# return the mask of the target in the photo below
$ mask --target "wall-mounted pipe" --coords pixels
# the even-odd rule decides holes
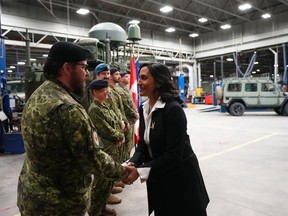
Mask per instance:
[[[30,70],[31,64],[31,53],[30,44],[30,40],[29,36],[28,29],[26,29],[26,35],[25,39],[26,49],[26,66],[28,69],[29,70]]]
[[[201,65],[199,62],[197,65],[198,79],[198,87],[201,88]]]
[[[269,48],[269,49],[274,55],[274,84],[276,85],[277,84],[277,80],[278,68],[278,53],[273,50],[274,49]]]
[[[247,68],[245,72],[244,77],[246,77],[250,75],[253,69],[256,58],[256,52],[254,52],[254,53]]]
[[[284,68],[283,79],[283,85],[287,85],[288,80],[287,79],[287,66],[288,68],[286,57],[286,45],[284,44],[282,44],[283,50],[283,64]]]
[[[237,53],[234,52],[233,54],[233,58],[236,66],[236,77],[239,77],[239,73],[240,74],[242,78],[244,75],[244,73],[242,72],[238,63]]]
[[[224,64],[223,60],[223,56],[221,56],[221,80],[225,79],[224,78],[224,65],[222,64]]]
[[[216,73],[216,61],[214,61],[213,66],[213,72],[214,80],[218,79],[217,78]]]

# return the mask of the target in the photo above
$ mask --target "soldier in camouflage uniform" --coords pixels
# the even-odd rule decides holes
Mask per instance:
[[[116,88],[116,84],[118,84],[121,77],[118,68],[114,67],[113,67],[111,68],[110,68],[109,87],[111,88],[109,88],[115,99],[118,105],[120,112],[125,120],[127,126],[125,129],[125,139],[129,136],[128,135],[130,130],[130,123],[127,118],[126,115],[127,110],[124,107],[123,99]],[[119,160],[124,162],[126,160],[130,158],[126,158],[125,155],[127,147],[127,141],[125,140],[125,144],[121,147],[121,154]]]
[[[90,52],[73,43],[65,42],[56,42],[51,49],[44,67],[44,74],[47,79],[31,96],[25,106],[22,119],[22,132],[26,153],[26,157],[19,177],[18,188],[18,195],[17,204],[22,216],[61,216],[65,215],[74,216],[84,216],[90,205],[90,194],[93,173],[96,179],[98,176],[112,180],[121,179],[125,174],[124,168],[118,163],[114,162],[112,158],[100,149],[99,142],[95,127],[84,109],[75,98],[83,96],[85,84],[85,78],[89,73],[86,60]]]
[[[110,85],[109,80],[110,76],[110,72],[107,64],[103,63],[100,63],[95,69],[96,75],[96,79],[103,80],[107,80],[109,84],[108,85],[109,92],[109,96],[107,100],[105,102],[117,115],[118,120],[123,122],[125,127],[125,131],[129,126],[129,124],[125,115],[124,108],[120,95],[112,88],[114,87]]]
[[[129,124],[125,115],[124,107],[122,101],[121,97],[117,92],[115,89],[115,83],[113,86],[110,80],[110,72],[107,64],[103,63],[101,63],[95,68],[96,78],[99,79],[103,79],[108,81],[109,97],[105,102],[106,105],[117,114],[117,120],[123,122],[124,126],[124,132],[126,132],[129,128]],[[107,200],[108,204],[117,204],[122,202],[121,198],[111,194]],[[122,145],[121,149],[121,153],[119,155],[119,161],[124,161],[124,156],[123,158],[124,153],[123,149],[124,147]],[[124,186],[123,182],[120,186]]]
[[[119,93],[122,99],[124,108],[125,114],[130,125],[130,129],[126,132],[124,149],[124,159],[125,161],[129,159],[130,157],[130,153],[134,145],[134,126],[135,122],[139,117],[138,111],[133,101],[132,96],[130,92],[127,87],[126,87],[129,82],[129,74],[126,72],[120,72],[121,79],[120,77],[119,83],[116,87],[117,92]]]
[[[117,121],[118,118],[115,112],[107,106],[105,102],[108,98],[108,82],[105,80],[93,80],[89,86],[89,90],[90,89],[94,98],[93,102],[89,108],[88,113],[93,122],[95,123],[99,136],[103,142],[104,147],[103,150],[110,155],[111,155],[114,160],[119,161],[120,149],[125,140],[124,136],[123,127],[119,121]],[[101,210],[101,215],[116,215],[116,211],[105,206],[107,198],[109,197],[114,181],[108,181],[105,179],[98,179],[95,185],[95,188],[92,189],[91,204],[89,211],[89,216],[98,216]]]

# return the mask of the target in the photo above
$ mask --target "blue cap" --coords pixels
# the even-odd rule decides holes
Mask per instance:
[[[97,65],[95,69],[95,72],[98,73],[102,72],[103,71],[109,71],[109,68],[107,64],[103,63],[102,63],[98,65]]]
[[[97,90],[108,87],[108,82],[106,80],[102,80],[96,79],[92,81],[88,87],[88,88],[92,90],[95,89]]]

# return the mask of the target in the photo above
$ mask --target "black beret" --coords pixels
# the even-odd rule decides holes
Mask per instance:
[[[116,72],[120,70],[116,67],[114,67],[110,69],[110,74],[114,74]]]
[[[97,90],[108,87],[108,82],[106,80],[102,80],[96,79],[97,80],[93,80],[90,84],[88,88],[92,90],[95,89]]]
[[[109,69],[108,65],[104,63],[100,63],[102,64],[97,65],[95,69],[96,74],[101,72],[104,71],[108,71]]]
[[[91,54],[89,50],[85,49],[78,45],[70,42],[56,42],[51,48],[48,55],[48,58],[56,61],[71,62],[77,62],[88,59],[89,58]]]
[[[129,73],[125,71],[121,71],[120,74],[121,78],[122,77],[128,74]]]

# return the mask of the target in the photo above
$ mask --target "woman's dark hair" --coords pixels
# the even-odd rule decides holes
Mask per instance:
[[[182,105],[183,101],[180,97],[178,89],[173,82],[172,79],[169,69],[166,65],[159,63],[145,63],[140,66],[140,71],[142,67],[147,67],[154,79],[159,85],[158,91],[162,101],[165,102],[176,100],[177,101]]]
[[[47,59],[44,66],[43,70],[45,78],[49,80],[52,80],[58,78],[60,75],[60,69],[63,65],[66,62],[52,60],[52,59],[47,58]]]

